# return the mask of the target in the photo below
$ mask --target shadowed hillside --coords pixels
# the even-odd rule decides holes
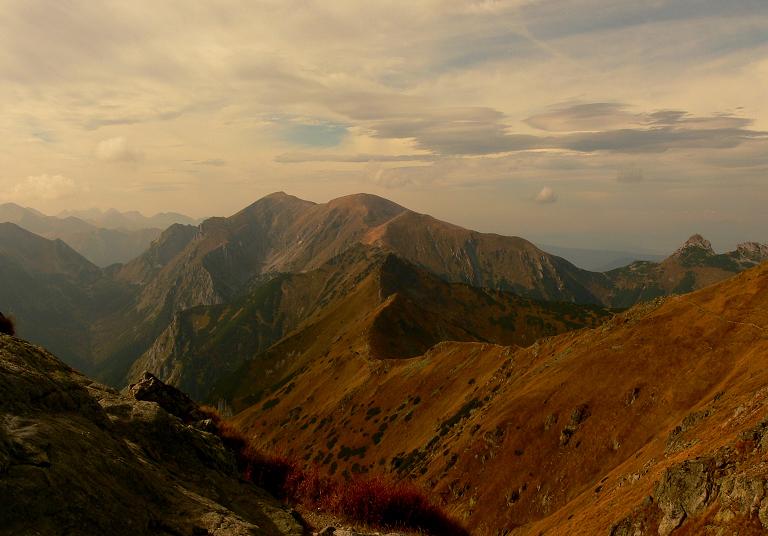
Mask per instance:
[[[599,323],[610,314],[604,308],[563,303],[537,302],[508,293],[446,282],[390,253],[374,248],[358,246],[329,261],[318,269],[298,274],[281,274],[231,304],[191,308],[177,315],[171,325],[132,367],[132,378],[147,369],[203,400],[210,399],[211,387],[251,359],[258,371],[244,375],[237,373],[250,388],[280,381],[287,373],[312,359],[342,338],[355,353],[368,359],[405,358],[418,355],[441,340],[490,341],[507,344],[528,345],[540,337]],[[263,377],[261,373],[274,356],[289,355],[278,359],[280,370]],[[303,347],[307,342],[313,349]]]
[[[97,320],[128,304],[131,293],[127,286],[113,281],[104,273],[60,240],[47,240],[10,223],[0,223],[0,306],[4,312],[16,318],[18,331],[21,336],[56,349],[65,361],[83,370],[93,371],[95,345],[92,328]]]

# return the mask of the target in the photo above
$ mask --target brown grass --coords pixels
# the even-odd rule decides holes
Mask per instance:
[[[294,504],[338,515],[350,521],[378,528],[395,529],[411,529],[442,536],[469,536],[468,531],[430,500],[422,490],[410,482],[398,482],[385,476],[355,477],[349,480],[336,479],[323,475],[316,465],[306,469],[298,462],[290,457],[266,453],[254,447],[246,437],[231,425],[221,419],[213,408],[202,406],[201,410],[211,417],[217,425],[218,434],[225,446],[234,452],[243,478],[263,488],[279,499]]]

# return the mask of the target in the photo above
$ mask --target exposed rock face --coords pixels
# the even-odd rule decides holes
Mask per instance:
[[[303,534],[300,526],[286,510],[263,491],[238,479],[232,454],[225,449],[217,437],[185,423],[153,402],[137,400],[94,382],[74,371],[46,351],[15,338],[0,334],[0,498],[0,534],[92,534],[257,535]],[[165,404],[171,399],[176,409],[185,410],[184,400],[160,388],[150,377],[135,392],[153,394]]]
[[[707,240],[699,234],[695,234],[689,238],[675,253],[680,254],[688,250],[693,249],[698,249],[714,255],[715,253],[712,247],[711,242]]]
[[[666,469],[655,487],[653,496],[626,518],[615,524],[611,532],[612,536],[656,534],[668,536],[678,529],[688,528],[705,534],[742,534],[768,533],[768,469],[763,461],[768,446],[763,441],[768,421],[763,421],[752,430],[742,433],[738,447],[726,446],[713,453],[685,460]]]
[[[657,487],[655,494],[655,498],[664,515],[657,531],[662,536],[667,536],[674,530],[682,524],[686,517],[692,517],[702,514],[712,496],[714,481],[715,463],[713,458],[708,457],[700,459],[688,460],[677,466],[667,469]]]
[[[179,418],[185,423],[196,422],[206,419],[207,415],[200,411],[198,405],[187,395],[174,387],[165,384],[150,373],[145,371],[138,382],[129,386],[127,391],[135,400],[154,402],[169,413]]]
[[[768,260],[768,245],[755,242],[745,242],[738,245],[736,252],[744,261],[750,261],[755,264],[758,264],[767,260]]]

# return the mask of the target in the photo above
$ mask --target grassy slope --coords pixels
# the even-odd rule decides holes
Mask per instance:
[[[768,350],[768,265],[698,292],[634,308],[601,327],[559,335],[524,349],[474,343],[441,343],[422,356],[409,359],[369,361],[343,338],[318,359],[310,360],[278,393],[240,413],[234,421],[250,434],[333,471],[386,471],[407,475],[443,495],[452,513],[462,516],[479,535],[518,527],[522,534],[554,529],[574,534],[601,534],[649,494],[665,467],[733,440],[764,413],[762,387],[768,383],[763,360]],[[685,438],[697,442],[669,452],[670,432],[694,412],[707,412],[709,416],[685,432]]]

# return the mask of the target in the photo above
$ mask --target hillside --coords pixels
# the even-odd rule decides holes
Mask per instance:
[[[367,194],[359,194],[336,199],[325,204],[314,204],[280,192],[266,197],[228,218],[210,218],[201,225],[199,234],[165,264],[154,280],[146,281],[145,293],[150,295],[195,267],[206,271],[204,295],[212,302],[228,300],[240,293],[254,277],[274,272],[300,272],[317,268],[342,252],[359,244],[372,245],[393,251],[403,258],[448,280],[518,292],[536,298],[564,301],[597,302],[589,289],[600,284],[604,277],[577,269],[565,261],[545,253],[523,239],[477,233],[418,214],[380,197]],[[140,258],[125,266],[120,277],[128,278],[144,260]],[[194,302],[185,291],[174,297],[175,305]]]
[[[94,347],[91,326],[96,320],[129,303],[130,289],[113,281],[98,268],[60,240],[47,240],[10,223],[0,223],[0,306],[3,312],[16,317],[19,335],[54,349],[70,364],[84,370],[92,370]]]
[[[136,307],[151,318],[164,309],[176,312],[195,305],[209,305],[228,302],[248,290],[253,281],[273,273],[295,273],[316,269],[343,252],[361,244],[384,249],[448,281],[508,291],[536,299],[626,306],[647,295],[672,292],[676,288],[691,289],[728,276],[750,264],[731,266],[691,282],[686,280],[671,287],[664,279],[666,273],[649,270],[653,263],[602,273],[581,270],[563,259],[544,252],[524,239],[471,231],[409,210],[383,198],[367,194],[357,194],[336,199],[324,204],[314,204],[280,192],[267,196],[229,218],[210,218],[201,224],[196,233],[183,232],[184,240],[174,240],[175,247],[159,263],[154,245],[142,256],[124,266],[117,275],[119,279],[139,284],[142,292]],[[768,258],[768,248],[751,243],[756,249],[750,254],[759,261]],[[194,228],[175,226],[158,240],[162,244],[169,242],[169,235],[179,236],[180,230]],[[692,266],[682,272],[682,276],[701,267]],[[180,285],[171,295],[168,290],[175,285]],[[665,263],[674,264],[672,256]]]
[[[355,356],[344,339],[326,348],[325,358],[308,361],[285,382],[256,400],[241,397],[235,423],[266,446],[275,445],[332,473],[385,471],[411,478],[441,493],[452,512],[463,517],[478,535],[509,531],[515,534],[670,534],[699,534],[709,530],[757,534],[768,528],[763,484],[768,474],[761,461],[765,455],[765,357],[768,353],[768,265],[763,265],[694,293],[641,304],[600,327],[547,338],[527,348],[478,343],[441,342],[418,358],[371,360]]]
[[[599,323],[611,313],[599,307],[559,303],[537,302],[508,293],[447,282],[382,249],[358,246],[332,259],[318,269],[296,274],[280,274],[230,304],[194,307],[177,314],[169,327],[133,366],[130,377],[134,378],[148,370],[202,400],[209,400],[211,389],[219,380],[234,372],[251,388],[283,380],[285,372],[275,371],[267,380],[259,374],[269,356],[284,353],[294,357],[282,360],[281,368],[288,371],[321,356],[323,345],[332,346],[337,339],[344,339],[359,355],[368,359],[405,358],[418,355],[441,340],[482,341],[526,345],[541,337]],[[237,370],[247,361],[253,361],[259,370],[254,374],[244,374]],[[305,341],[311,341],[312,349],[304,348]]]
[[[4,499],[0,514],[0,534],[103,534],[126,535],[177,534],[300,536],[305,532],[285,507],[262,490],[241,480],[234,457],[217,436],[203,430],[203,423],[183,421],[153,402],[143,401],[98,384],[77,373],[40,348],[5,335],[0,335],[0,493]]]

